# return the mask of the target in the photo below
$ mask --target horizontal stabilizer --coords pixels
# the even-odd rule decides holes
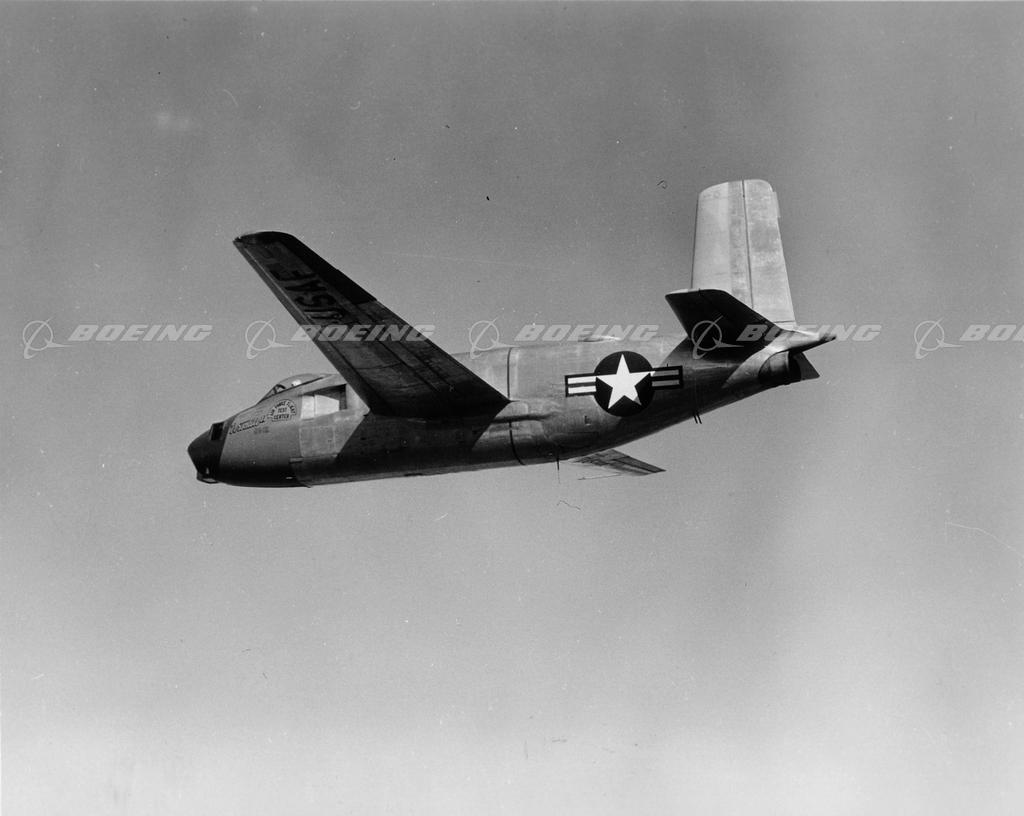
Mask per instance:
[[[746,180],[723,183],[706,189],[699,196],[696,223],[691,289],[715,289],[730,293],[737,299],[782,328],[793,328],[795,320],[779,227],[778,198],[769,183],[761,180]]]
[[[605,468],[614,471],[614,475],[624,474],[641,476],[664,472],[664,469],[658,467],[634,458],[614,449],[609,449],[569,460],[574,463]]]
[[[725,347],[748,346],[764,346],[781,332],[776,325],[726,292],[713,289],[703,290],[681,290],[667,294],[666,299],[682,324],[688,336],[696,347],[706,352]]]

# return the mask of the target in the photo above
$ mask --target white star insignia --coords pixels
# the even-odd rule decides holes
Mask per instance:
[[[608,402],[608,408],[614,407],[621,399],[628,399],[639,405],[640,401],[636,387],[645,377],[649,376],[650,371],[631,372],[627,366],[625,355],[621,355],[619,361],[616,374],[598,375],[598,379],[610,386],[612,390]]]

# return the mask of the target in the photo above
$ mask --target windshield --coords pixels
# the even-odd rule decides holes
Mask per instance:
[[[262,401],[270,397],[296,387],[302,385],[321,379],[325,375],[319,374],[302,374],[290,377],[277,383],[265,394],[259,399]]]

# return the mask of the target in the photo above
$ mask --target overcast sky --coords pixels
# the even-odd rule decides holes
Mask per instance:
[[[3,303],[4,490],[0,590],[3,805],[12,816],[31,814],[646,813],[1017,814],[1024,803],[1023,342],[960,341],[971,325],[1023,324],[1024,8],[1016,4],[811,5],[807,4],[219,5],[0,5],[0,246],[8,287]],[[258,491],[197,483],[184,447],[211,422],[242,409],[287,374],[331,369],[308,342],[246,357],[245,327],[272,319],[282,342],[292,333],[288,316],[230,244],[236,234],[263,227],[291,230],[409,321],[437,325],[434,339],[450,352],[467,351],[473,323],[492,319],[507,342],[528,322],[652,324],[678,330],[663,294],[688,284],[696,194],[707,185],[763,177],[777,189],[797,319],[804,323],[882,326],[876,340],[838,342],[810,353],[823,378],[774,391],[627,447],[667,474],[581,481],[575,468],[540,467],[297,490]],[[70,342],[80,324],[211,325],[200,342]],[[58,349],[23,345],[30,321],[47,321]]]

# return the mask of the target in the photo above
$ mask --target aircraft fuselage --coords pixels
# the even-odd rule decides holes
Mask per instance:
[[[337,373],[299,376],[278,383],[254,405],[217,424],[188,445],[200,481],[264,487],[314,485],[400,476],[439,474],[492,467],[568,461],[618,474],[646,475],[663,470],[614,448],[770,388],[818,376],[802,353],[832,339],[829,333],[802,330],[796,322],[782,249],[776,194],[766,181],[754,179],[717,184],[702,191],[698,199],[691,286],[665,294],[684,334],[625,340],[591,336],[578,342],[543,343],[450,355],[294,236],[280,231],[253,232],[236,237],[234,245]]]
[[[496,413],[438,418],[412,418],[374,414],[339,374],[329,374],[268,396],[200,435],[189,448],[202,480],[246,486],[305,486],[401,476],[425,475],[506,466],[556,462],[627,443],[766,389],[798,380],[801,375],[786,351],[768,347],[751,356],[749,349],[719,349],[709,354],[698,353],[684,335],[655,337],[643,342],[607,340],[497,348],[453,357],[510,400]]]

